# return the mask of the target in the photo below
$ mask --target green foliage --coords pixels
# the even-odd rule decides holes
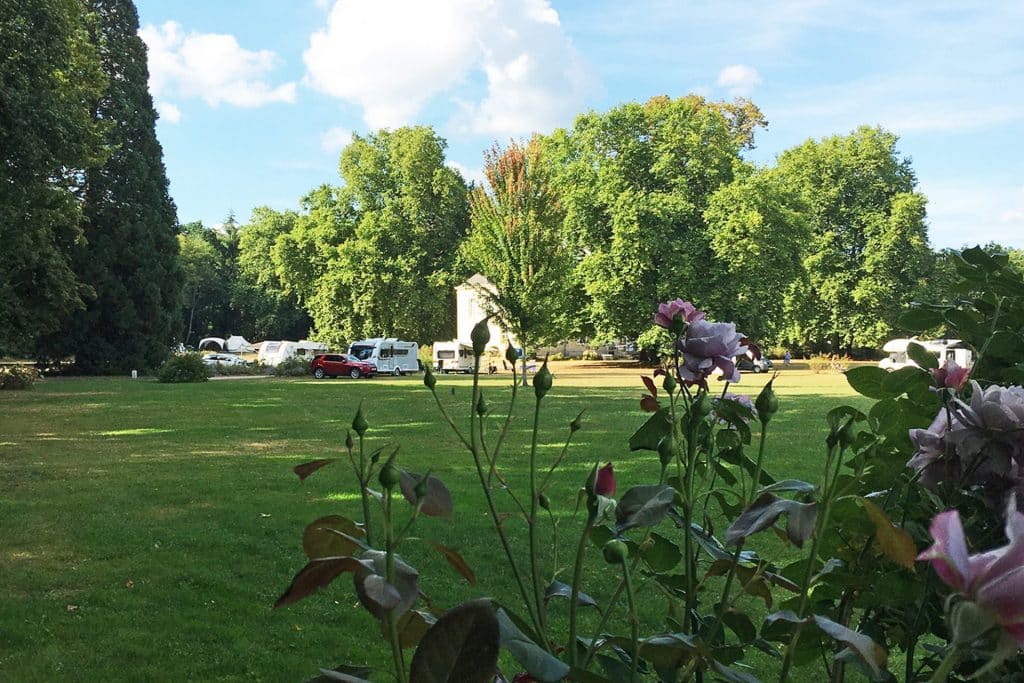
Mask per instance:
[[[273,374],[277,376],[288,376],[295,377],[309,375],[310,360],[298,356],[294,356],[281,362],[273,367]]]
[[[28,354],[38,336],[56,331],[71,312],[81,308],[90,291],[72,269],[72,252],[82,240],[80,195],[85,185],[80,170],[105,158],[100,138],[106,124],[92,118],[91,109],[106,84],[95,46],[89,40],[81,3],[76,0],[53,0],[49,2],[6,2],[0,15],[0,68],[2,75],[0,115],[0,248],[0,354]]]
[[[202,360],[202,356],[196,352],[170,356],[160,367],[157,373],[157,380],[162,383],[181,383],[204,382],[208,380],[211,373],[210,369]]]
[[[34,366],[14,365],[0,366],[0,390],[24,390],[31,389],[36,381],[40,379],[39,371]]]
[[[556,343],[565,338],[571,329],[566,324],[570,307],[567,293],[572,265],[572,255],[563,235],[563,213],[552,191],[539,140],[535,139],[526,145],[512,143],[504,150],[496,146],[485,154],[485,172],[489,187],[475,187],[470,196],[472,227],[461,247],[461,255],[466,266],[485,275],[494,289],[480,289],[479,293],[490,310],[528,353],[535,344]]]
[[[667,300],[684,291],[698,303],[710,296],[723,271],[711,248],[704,213],[715,190],[733,180],[740,149],[752,145],[753,131],[765,122],[759,111],[748,102],[714,103],[694,95],[676,99],[656,97],[643,104],[627,103],[605,112],[580,115],[570,131],[557,131],[543,141],[556,187],[566,214],[566,232],[577,253],[576,286],[585,296],[577,295],[576,318],[581,333],[601,338],[636,337],[649,327],[652,302]]]
[[[798,343],[839,352],[858,347],[875,348],[898,328],[896,321],[901,305],[908,302],[932,268],[932,256],[927,239],[924,196],[915,191],[916,179],[908,159],[901,157],[896,148],[897,136],[878,128],[862,127],[848,135],[809,141],[780,155],[776,171],[784,187],[798,194],[807,209],[811,239],[806,243],[803,258],[804,274],[793,282],[786,299],[786,338]]]
[[[77,277],[92,290],[84,310],[73,315],[62,330],[40,341],[40,352],[50,356],[74,355],[77,368],[85,372],[120,372],[135,368],[155,367],[166,358],[178,321],[182,275],[178,260],[176,209],[169,196],[161,148],[155,133],[156,113],[148,90],[145,46],[138,34],[139,24],[136,10],[131,0],[90,0],[87,4],[92,42],[97,46],[107,83],[102,95],[90,102],[95,123],[104,125],[103,143],[111,152],[108,160],[85,167],[83,200],[84,240],[75,245],[74,266]]]
[[[321,187],[303,199],[303,211],[290,232],[277,239],[273,251],[274,266],[287,294],[294,293],[306,307],[314,323],[317,338],[337,346],[362,337],[385,335],[420,341],[454,337],[452,310],[453,285],[457,283],[455,257],[468,225],[467,191],[461,177],[444,163],[446,142],[424,126],[353,137],[353,142],[341,152],[340,171],[345,184],[342,188]]]

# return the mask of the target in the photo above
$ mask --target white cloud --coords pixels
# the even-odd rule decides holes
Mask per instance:
[[[749,95],[753,88],[762,82],[759,73],[752,67],[742,64],[725,66],[719,73],[717,83],[721,87],[727,88],[731,96],[740,96]]]
[[[341,127],[333,127],[321,134],[320,140],[322,149],[327,152],[334,153],[338,152],[351,142],[352,134],[351,130]]]
[[[487,92],[479,101],[462,102],[459,123],[472,131],[500,135],[520,135],[571,122],[591,85],[591,73],[561,27],[557,13],[546,0],[497,0],[487,3],[470,0],[430,3],[401,0],[382,0],[371,3],[354,0],[336,0],[325,28],[313,33],[304,55],[308,84],[332,96],[360,104],[369,127],[392,127],[412,123],[429,99],[483,75]]]
[[[209,33],[184,33],[180,24],[170,21],[159,26],[147,25],[140,29],[139,33],[149,49],[150,91],[155,96],[200,97],[211,106],[226,103],[242,107],[255,107],[274,102],[295,102],[296,84],[290,81],[273,87],[265,79],[280,60],[275,53],[268,50],[250,51],[241,47],[233,35]]]
[[[181,112],[179,108],[170,102],[159,101],[155,103],[155,108],[159,114],[160,120],[173,124],[178,124],[181,120]]]
[[[485,185],[486,179],[482,168],[468,167],[455,161],[450,160],[446,162],[448,166],[460,173],[464,180],[468,183],[472,182],[478,185]]]

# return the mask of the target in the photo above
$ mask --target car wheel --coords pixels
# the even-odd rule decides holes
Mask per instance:
[[[313,374],[316,379],[322,379],[325,377],[325,373],[323,369],[324,368],[317,367],[319,368],[316,368]]]
[[[398,377],[402,376],[403,374],[401,370],[401,369],[396,367],[393,371],[393,376]]]
[[[759,373],[763,372],[763,370],[761,366],[757,364],[755,364],[752,369],[755,374],[759,374]]]
[[[356,379],[360,378],[362,374],[359,368],[352,368],[349,374],[352,379]]]

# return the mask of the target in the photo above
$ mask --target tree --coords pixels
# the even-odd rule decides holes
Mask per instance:
[[[563,234],[564,215],[552,190],[542,161],[539,141],[535,139],[526,145],[512,143],[504,150],[497,146],[486,152],[484,170],[489,188],[475,187],[470,194],[471,228],[461,252],[466,264],[489,279],[495,289],[481,293],[505,328],[512,333],[523,349],[523,381],[526,382],[525,363],[530,343],[554,343],[565,338],[567,330],[557,323],[563,320],[573,256]]]
[[[877,347],[895,328],[898,315],[932,267],[932,254],[928,244],[925,217],[925,198],[915,190],[916,180],[909,159],[901,157],[896,149],[898,137],[882,129],[864,126],[848,135],[808,141],[781,154],[777,168],[784,184],[803,198],[811,233],[803,259],[806,277],[795,285],[787,300],[788,335],[793,341],[835,351],[848,351],[856,347]]]
[[[270,256],[279,238],[293,230],[298,216],[292,211],[278,212],[266,207],[257,207],[253,212],[249,223],[239,232],[236,277],[232,290],[232,302],[241,320],[239,331],[252,339],[296,339],[307,336],[311,321],[294,294],[285,293],[283,284]]]
[[[577,254],[576,278],[586,293],[585,325],[580,331],[601,338],[636,337],[650,326],[650,313],[659,301],[682,296],[703,304],[722,279],[711,249],[703,215],[713,192],[732,180],[741,149],[753,146],[753,131],[765,121],[756,107],[748,103],[713,103],[693,94],[680,99],[654,98],[643,104],[627,103],[602,114],[590,113],[578,117],[572,131],[557,131],[545,140],[545,152],[553,167],[554,183],[566,212],[566,226]]]
[[[162,158],[162,150],[155,134],[156,115],[147,84],[146,48],[138,34],[138,15],[131,0],[86,0],[92,38],[108,83],[101,97],[93,102],[93,119],[106,123],[104,142],[111,154],[103,164],[88,167],[85,172],[84,209],[85,244],[76,252],[75,269],[81,280],[93,288],[95,295],[59,336],[49,338],[47,347],[69,344],[79,368],[87,372],[119,372],[157,366],[166,356],[177,328],[182,276],[178,260],[176,209],[168,194],[168,184]]]
[[[712,249],[720,266],[727,274],[710,299],[711,306],[721,319],[734,321],[746,335],[761,342],[777,341],[784,322],[785,299],[789,290],[802,275],[804,246],[808,237],[808,225],[799,196],[784,187],[777,173],[771,170],[746,168],[730,183],[719,188],[712,196],[705,214]]]
[[[6,2],[0,18],[0,232],[0,355],[29,353],[38,337],[56,331],[70,313],[83,306],[82,298],[91,292],[76,276],[72,267],[72,252],[82,238],[80,196],[83,189],[82,168],[102,161],[101,124],[93,120],[88,103],[96,99],[105,85],[96,50],[89,40],[79,0],[54,0],[47,2]]]
[[[468,225],[467,191],[461,176],[445,164],[446,142],[427,127],[410,127],[358,137],[341,154],[340,169],[345,185],[341,188],[322,187],[306,199],[307,214],[298,216],[293,230],[274,245],[274,259],[286,292],[295,292],[312,317],[317,338],[337,346],[364,336],[395,336],[422,342],[449,337],[454,334],[453,287],[457,280],[455,257]]]

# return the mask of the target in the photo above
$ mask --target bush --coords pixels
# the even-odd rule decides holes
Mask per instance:
[[[283,361],[273,368],[273,374],[276,376],[282,376],[297,377],[304,376],[309,374],[309,360],[303,357],[295,356]]]
[[[203,382],[208,380],[211,373],[209,368],[204,364],[200,355],[196,353],[187,353],[170,357],[159,369],[157,375],[158,381],[162,383],[182,383]]]
[[[229,376],[246,375],[253,375],[260,374],[261,368],[258,364],[232,365],[219,363],[211,369],[213,374]]]
[[[582,358],[583,360],[592,361],[599,360],[600,356],[596,352],[591,350],[588,350],[583,352]]]
[[[812,372],[816,374],[833,373],[839,373],[844,371],[852,364],[852,359],[847,356],[843,356],[818,354],[808,359],[808,365]]]
[[[0,367],[0,390],[24,390],[32,388],[34,382],[41,378],[35,367],[30,366],[16,365],[17,366]]]

